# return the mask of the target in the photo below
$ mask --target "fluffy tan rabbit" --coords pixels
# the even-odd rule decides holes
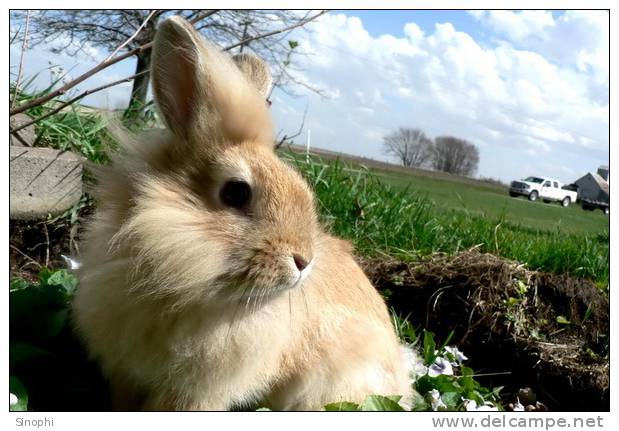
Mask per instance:
[[[161,23],[153,46],[152,77],[155,100],[169,129],[137,138],[124,136],[122,153],[100,178],[97,189],[98,209],[88,228],[83,250],[80,284],[73,305],[75,325],[93,357],[99,361],[113,388],[116,408],[167,410],[223,410],[260,403],[277,410],[312,410],[337,401],[361,401],[370,394],[411,396],[408,369],[384,302],[352,258],[350,244],[322,232],[312,192],[301,176],[274,155],[272,122],[264,95],[271,84],[267,66],[252,56],[235,62],[204,39],[184,20],[175,16]]]

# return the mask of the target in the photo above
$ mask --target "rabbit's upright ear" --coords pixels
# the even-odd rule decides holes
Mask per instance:
[[[154,42],[152,64],[152,76],[154,97],[167,125],[177,136],[192,141],[196,138],[215,137],[234,142],[256,140],[271,144],[273,140],[273,131],[270,116],[264,99],[254,85],[231,59],[217,47],[206,41],[187,21],[180,17],[171,17],[160,24]]]
[[[232,57],[238,67],[250,80],[256,87],[265,99],[269,96],[273,82],[271,74],[267,64],[259,58],[251,54],[241,53]]]

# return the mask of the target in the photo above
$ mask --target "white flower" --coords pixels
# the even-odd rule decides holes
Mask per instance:
[[[498,408],[492,404],[493,403],[487,401],[485,402],[481,405],[479,405],[473,400],[463,398],[464,404],[465,407],[467,411],[498,411]]]
[[[10,406],[14,406],[18,403],[18,399],[16,395],[12,393],[10,393]]]
[[[63,255],[60,256],[65,260],[65,261],[71,270],[76,270],[80,268],[81,267],[81,263],[70,258],[70,257]]]
[[[517,402],[515,403],[513,407],[513,411],[525,411],[525,407],[520,403],[519,398],[517,398]]]
[[[455,346],[446,346],[444,350],[451,354],[452,354],[458,362],[462,362],[469,359],[465,356],[462,351],[461,351]]]
[[[451,363],[447,360],[442,357],[437,357],[432,365],[428,369],[428,375],[431,377],[436,377],[440,375],[453,375],[453,369]]]
[[[443,402],[441,398],[440,393],[437,389],[432,389],[429,393],[431,400],[431,406],[433,411],[438,411],[438,409],[446,409],[447,407]]]

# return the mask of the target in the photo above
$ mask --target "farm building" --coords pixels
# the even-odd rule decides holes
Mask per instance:
[[[598,168],[598,173],[588,173],[573,183],[578,186],[578,195],[579,199],[588,199],[596,201],[609,202],[609,184],[607,180],[608,178],[608,167],[602,167]],[[604,177],[600,175],[604,173]]]

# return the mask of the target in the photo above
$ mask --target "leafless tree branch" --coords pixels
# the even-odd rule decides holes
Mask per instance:
[[[20,59],[15,85],[13,96],[10,107],[13,109],[16,103],[22,76],[23,70],[23,66],[25,53],[27,49],[28,37],[29,24],[30,18],[30,11],[27,11],[26,20],[25,19],[24,37],[21,48]]]
[[[54,91],[52,91],[45,95],[34,99],[22,105],[11,109],[9,113],[10,116],[23,112],[33,107],[38,106],[66,93],[69,90],[90,77],[112,65],[117,63],[125,59],[152,48],[152,42],[149,42],[141,46],[126,52],[116,57],[102,62],[93,68]],[[217,12],[218,11],[210,11],[199,15],[190,22],[193,24]]]
[[[136,30],[133,35],[132,35],[124,42],[115,49],[104,61],[107,61],[111,59],[121,50],[131,42],[140,32],[157,11],[158,10],[152,10],[146,18],[142,23]]]

